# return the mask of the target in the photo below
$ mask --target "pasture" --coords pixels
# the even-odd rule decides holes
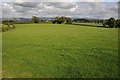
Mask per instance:
[[[116,28],[104,28],[92,27],[92,25],[88,27],[87,25],[78,25],[58,24],[15,24],[16,28],[12,30],[5,32],[2,33],[2,52],[3,66],[2,64],[3,70],[3,78],[113,78],[118,77],[118,72],[117,74],[118,69],[117,64],[118,66],[117,60],[118,62],[118,29]]]

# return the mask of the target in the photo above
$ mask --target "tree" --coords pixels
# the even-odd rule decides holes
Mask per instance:
[[[32,16],[32,20],[34,23],[38,23],[39,20],[38,17],[34,16]]]
[[[15,28],[14,21],[12,20],[6,20],[2,21],[3,24],[9,26],[7,27]]]
[[[72,23],[72,19],[64,16],[58,16],[54,18],[56,19],[52,22],[55,23],[62,24],[60,23],[71,24]]]
[[[116,27],[119,28],[120,28],[120,19],[117,19],[116,22]]]
[[[115,18],[111,17],[112,18],[108,19],[106,24],[110,27],[108,28],[112,28],[116,26],[116,23]]]
[[[5,20],[1,22],[6,25],[13,24],[15,22],[12,20]]]
[[[107,20],[103,20],[102,25],[103,23],[103,27],[107,27],[108,29]]]
[[[111,17],[110,19],[106,20],[103,21],[103,25],[104,27],[111,28],[116,27],[116,22],[115,18]]]
[[[12,20],[5,20],[1,22],[3,23],[1,24],[8,25],[6,27],[2,26],[2,32],[9,31],[7,30],[14,29],[15,28],[14,21]]]
[[[72,24],[72,19],[67,17],[66,20],[66,24]]]

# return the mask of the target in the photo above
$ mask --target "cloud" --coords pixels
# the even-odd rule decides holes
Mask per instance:
[[[3,0],[0,2],[118,2],[120,0]]]
[[[24,3],[25,2],[21,3],[17,3],[13,4],[16,5],[24,7],[35,7],[40,3],[32,2],[28,2]]]
[[[117,17],[118,13],[118,6],[116,2],[23,2],[20,0],[19,2],[9,3],[3,3],[3,8],[2,13],[3,11],[3,17],[30,17],[34,15],[42,17],[48,16],[52,16],[61,15],[73,17],[85,17],[98,18],[102,18]],[[90,1],[94,1],[96,0],[92,0]]]
[[[69,9],[74,8],[76,4],[72,2],[50,2],[52,3],[48,2],[44,4],[46,4],[46,6],[51,6],[56,8],[65,9]]]
[[[120,0],[34,0],[37,2],[118,2]],[[22,0],[20,1],[27,2],[33,2],[33,0]]]

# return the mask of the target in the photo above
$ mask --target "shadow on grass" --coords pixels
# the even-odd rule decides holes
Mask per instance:
[[[84,26],[88,27],[86,26],[91,27],[95,27],[104,28],[106,27],[100,26],[89,24],[71,24],[74,25],[80,26]]]

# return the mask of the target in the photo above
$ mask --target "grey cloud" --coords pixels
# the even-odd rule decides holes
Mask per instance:
[[[69,9],[75,7],[76,4],[75,3],[67,2],[49,2],[51,3],[46,3],[47,6],[52,6],[56,8],[65,9]]]
[[[7,17],[11,16],[12,17],[29,17],[33,15],[42,16],[48,16],[59,15],[72,16],[70,17],[78,16],[85,17],[87,16],[97,18],[108,18],[112,16],[113,17],[117,17],[117,3],[103,3],[97,2],[99,3],[95,2],[78,2],[74,3],[68,2],[24,2],[20,3],[5,3],[3,6],[3,10],[2,10],[4,14],[5,17],[7,14]]]
[[[22,3],[17,3],[13,4],[16,5],[24,7],[35,7],[40,3],[34,2],[26,2]]]

